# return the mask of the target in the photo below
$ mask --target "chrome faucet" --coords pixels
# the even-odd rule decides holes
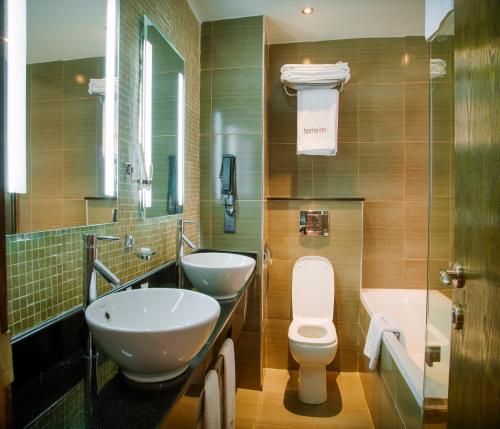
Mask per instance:
[[[97,240],[108,241],[119,241],[119,237],[107,236],[99,236],[95,234],[83,234],[84,248],[84,274],[83,297],[83,307],[84,313],[88,306],[97,299],[96,272],[100,274],[108,283],[112,285],[113,289],[120,285],[120,280],[102,262],[97,259]],[[94,348],[90,330],[89,331],[84,354],[88,358],[92,358],[98,354]]]
[[[177,270],[178,278],[178,286],[180,289],[183,285],[183,272],[181,262],[181,260],[184,255],[184,242],[192,249],[198,249],[198,246],[191,241],[185,234],[185,224],[194,224],[195,222],[183,219],[179,219],[177,228],[176,253]]]

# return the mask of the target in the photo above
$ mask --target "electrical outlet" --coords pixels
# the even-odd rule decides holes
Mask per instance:
[[[145,289],[149,288],[149,285],[147,281],[146,283],[142,283],[141,285],[141,289]]]

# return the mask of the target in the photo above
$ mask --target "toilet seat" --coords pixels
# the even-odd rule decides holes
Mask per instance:
[[[332,321],[327,319],[313,318],[300,318],[296,319],[293,319],[289,327],[288,336],[290,341],[311,346],[334,346],[338,341],[336,330]]]

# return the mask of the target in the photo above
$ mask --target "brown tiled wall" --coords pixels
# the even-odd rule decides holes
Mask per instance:
[[[201,42],[201,89],[200,152],[201,238],[203,247],[221,250],[249,251],[261,253],[263,219],[262,163],[264,146],[263,124],[264,16],[244,18],[202,23]],[[238,362],[238,384],[245,387],[260,388],[262,376],[262,349],[263,335],[260,263],[259,259],[255,288],[249,292],[249,308],[246,324],[239,338],[236,351]],[[237,184],[236,233],[224,233],[224,215],[220,197],[220,186],[219,173],[223,153],[235,154],[237,161]]]
[[[86,204],[85,197],[102,195],[103,179],[100,173],[102,169],[102,157],[100,147],[102,127],[102,107],[98,96],[88,94],[88,82],[90,78],[102,78],[104,59],[96,57],[81,59],[30,64],[27,70],[28,139],[27,144],[28,185],[27,193],[19,195],[17,210],[18,232],[22,233],[82,225],[86,224]],[[110,222],[112,218],[112,208],[108,208],[105,222]]]
[[[272,263],[268,268],[266,338],[266,367],[277,368],[297,368],[297,364],[288,352],[288,330],[291,319],[291,290],[293,265],[297,259],[303,256],[316,255],[325,257],[333,264],[335,276],[335,295],[334,320],[339,340],[339,348],[334,362],[330,365],[330,369],[349,371],[357,371],[358,330],[357,332],[359,293],[361,278],[361,273],[363,222],[363,202],[304,201],[267,201],[268,234],[267,242],[272,252]],[[309,209],[328,210],[331,224],[329,237],[305,237],[298,234],[299,211]]]
[[[82,233],[91,232],[123,236],[128,233],[135,235],[138,245],[146,244],[158,251],[151,261],[145,262],[124,251],[121,244],[100,244],[100,259],[114,271],[123,281],[127,281],[158,266],[175,257],[175,224],[179,216],[162,217],[144,220],[138,217],[138,197],[135,185],[126,180],[124,162],[138,162],[139,76],[140,23],[144,13],[150,17],[186,60],[186,86],[185,199],[184,214],[188,219],[199,220],[199,117],[200,31],[198,22],[185,0],[160,1],[152,0],[121,0],[120,5],[120,47],[119,158],[119,223],[110,225],[57,230],[46,232],[15,235],[8,237],[8,303],[10,329],[16,334],[81,303],[82,271]],[[197,241],[198,227],[192,224],[187,233]],[[100,282],[100,292],[108,287]]]
[[[454,164],[454,152],[453,148],[454,140],[454,69],[453,56],[454,43],[453,36],[439,37],[430,43],[432,58],[439,58],[445,60],[447,64],[446,76],[431,80],[431,127],[432,131],[430,148],[431,148],[432,169],[429,243],[429,287],[444,292],[443,287],[439,280],[438,271],[454,262],[453,258],[454,198],[453,170]],[[449,289],[446,293],[451,296]]]
[[[321,198],[362,196],[366,199],[362,221],[363,239],[362,270],[362,287],[401,288],[426,288],[428,168],[428,75],[429,63],[428,46],[422,37],[358,39],[271,45],[269,83],[271,90],[268,115],[269,129],[268,196]],[[339,61],[348,61],[351,71],[351,78],[340,95],[338,155],[334,157],[296,156],[296,98],[285,95],[280,83],[280,67],[288,63],[333,63]],[[267,366],[283,367],[291,360],[286,354],[286,326],[289,309],[282,309],[284,300],[269,300],[267,311],[268,340]],[[299,256],[315,250],[305,240],[299,240],[296,232],[298,219],[293,211],[288,215],[294,232],[287,239],[286,255],[273,249],[273,260],[289,261],[288,273],[292,262]],[[268,287],[268,297],[284,288],[288,295],[291,286],[290,279],[274,281],[271,274]],[[268,202],[267,238],[272,237],[283,226],[271,220],[271,214],[276,203]],[[337,279],[343,275],[343,268],[335,263],[336,289],[343,287]],[[342,312],[344,304],[336,301],[336,313]],[[332,230],[335,238],[335,217]],[[348,365],[340,369],[355,367]]]

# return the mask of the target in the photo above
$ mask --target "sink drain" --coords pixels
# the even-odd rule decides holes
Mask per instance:
[[[111,320],[111,316],[107,310],[104,315],[106,319],[107,320]]]

